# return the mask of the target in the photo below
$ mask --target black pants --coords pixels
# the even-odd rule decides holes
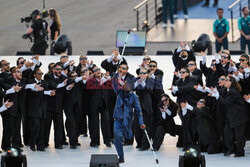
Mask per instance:
[[[43,149],[44,147],[44,138],[45,122],[46,120],[43,118],[29,117],[30,133],[30,142],[29,142],[31,146],[35,146],[36,144],[37,148],[38,149]]]
[[[69,137],[70,146],[71,145],[76,145],[78,142],[78,138],[80,134],[80,123],[79,125],[80,119],[80,112],[77,104],[75,104],[73,108],[69,109],[70,108],[65,108],[66,121],[65,123],[67,134]]]
[[[141,129],[138,121],[138,117],[136,116],[135,115],[134,124],[134,133],[135,139],[137,143],[137,145],[138,147],[149,148],[149,144],[146,136],[144,131]],[[150,139],[152,138],[152,114],[150,114],[145,111],[141,112],[143,113],[143,121],[146,126],[146,129]]]
[[[225,130],[224,128],[225,137],[225,141],[226,145],[230,152],[231,151],[236,153],[234,154],[243,155],[244,155],[245,151],[244,150],[246,140],[245,133],[245,129],[247,124],[245,123],[243,123],[243,124],[233,128],[230,128],[229,123],[226,123]]]
[[[90,109],[89,120],[89,127],[91,142],[91,144],[95,144],[100,145],[100,131],[99,118],[99,114],[101,114],[101,129],[103,136],[103,140],[105,144],[108,143],[110,143],[110,131],[109,118],[109,114],[105,109],[105,108],[91,106],[93,107]]]
[[[19,147],[20,145],[20,138],[21,138],[20,134],[21,120],[20,118],[8,115],[4,114],[6,115],[2,115],[3,130],[2,143],[2,149],[5,150],[10,147],[12,146],[15,147]]]
[[[54,128],[54,137],[55,147],[57,147],[62,146],[63,142],[63,130],[64,132],[63,125],[63,113],[62,111],[55,113],[52,111],[48,111],[45,125],[45,144],[46,146],[49,142],[49,140],[51,125],[51,124],[53,120]]]
[[[26,114],[22,116],[22,122],[23,136],[23,141],[25,145],[29,145],[30,143],[29,144],[30,138],[30,124],[29,126],[30,121],[29,118]]]

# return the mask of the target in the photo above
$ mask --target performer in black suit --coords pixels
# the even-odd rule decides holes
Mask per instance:
[[[47,114],[45,132],[45,145],[48,145],[49,139],[50,130],[52,121],[53,119],[54,129],[54,134],[55,148],[58,149],[63,149],[62,144],[63,146],[63,109],[64,99],[65,87],[67,83],[67,79],[62,74],[62,68],[61,63],[56,63],[54,66],[53,74],[47,75],[46,80],[48,84],[48,89],[51,90],[55,90],[56,92],[55,96],[51,96],[47,97],[47,103],[48,105],[47,110]]]
[[[89,128],[91,141],[90,146],[93,147],[98,147],[100,144],[100,135],[99,118],[99,114],[101,114],[101,127],[103,138],[104,143],[107,147],[111,147],[110,140],[110,131],[109,118],[109,114],[105,107],[103,96],[103,82],[101,78],[101,69],[96,66],[95,66],[92,71],[93,71],[93,77],[88,80],[87,83],[86,88],[88,92],[88,96],[89,114]]]
[[[43,74],[41,70],[37,68],[34,72],[34,78],[28,81],[29,84],[36,84],[35,88],[27,91],[27,110],[29,118],[30,138],[29,145],[30,143],[30,149],[33,151],[45,151],[44,140],[44,136],[45,124],[47,113],[46,114],[47,106],[46,101],[45,94],[51,96],[55,95],[55,92],[49,91],[48,90],[46,81],[42,80],[42,78]]]

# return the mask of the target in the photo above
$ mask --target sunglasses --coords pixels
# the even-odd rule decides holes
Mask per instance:
[[[147,74],[147,72],[141,72],[138,74]]]
[[[211,66],[215,66],[215,64],[211,64]]]
[[[72,75],[71,78],[77,77],[77,75]]]
[[[187,72],[185,71],[180,71],[179,73],[181,74],[185,74]]]
[[[80,60],[87,60],[87,57],[81,57]]]
[[[126,70],[128,68],[124,67],[121,67],[121,69]]]
[[[24,61],[20,62],[20,64],[24,64],[25,63],[25,59]]]
[[[221,58],[228,59],[228,57],[226,56],[221,56]]]
[[[89,70],[87,69],[85,69],[80,72],[82,73],[84,73]]]
[[[188,66],[194,66],[196,64],[188,64]]]
[[[154,67],[155,69],[156,65],[149,65],[149,67]]]
[[[203,100],[199,100],[199,103],[203,103],[204,105],[205,101]]]
[[[151,58],[147,58],[143,59],[143,61],[149,61],[150,59]]]
[[[60,58],[69,58],[69,56],[63,56]]]
[[[57,68],[54,70],[61,71],[62,71],[62,68]]]
[[[225,81],[229,81],[230,80],[226,78]]]
[[[92,71],[95,72],[102,70],[99,68],[95,69]]]
[[[247,60],[245,59],[239,59],[239,61],[243,61],[243,62]]]
[[[36,73],[36,75],[43,75],[43,73]]]
[[[20,71],[16,71],[16,73],[23,73]]]
[[[219,78],[219,81],[224,81],[226,79],[223,78]]]
[[[164,100],[162,100],[162,104],[163,103],[168,101],[168,98]]]
[[[240,69],[244,69],[244,67],[243,66],[239,66]]]
[[[10,64],[11,63],[7,63],[3,64],[3,66],[9,66]]]

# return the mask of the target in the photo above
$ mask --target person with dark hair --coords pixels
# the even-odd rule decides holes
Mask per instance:
[[[11,76],[10,69],[10,63],[6,60],[1,60],[0,62],[0,66],[1,70],[0,77],[1,78],[5,81]]]
[[[206,65],[206,56],[202,51],[201,53],[202,57],[202,61],[200,61],[200,68],[203,74],[205,75],[206,79],[206,86],[209,87],[215,87],[218,83],[218,78],[221,76],[226,74],[226,72],[222,65],[221,65],[219,60],[216,57],[216,60],[212,60],[212,62],[210,67],[209,69]]]
[[[122,143],[123,138],[128,139],[133,139],[132,126],[133,115],[136,115],[138,119],[141,130],[147,128],[143,122],[142,111],[138,97],[132,92],[134,85],[134,84],[133,80],[128,79],[125,81],[122,80],[122,74],[121,72],[116,74],[115,75],[113,79],[113,87],[117,97],[116,103],[114,111],[114,142],[119,158],[119,163],[124,163],[124,155]]]
[[[142,63],[140,64],[138,70],[137,68],[136,73],[139,77],[140,69],[143,68],[149,69],[149,63],[151,62],[151,58],[148,56],[144,56]]]
[[[48,89],[51,90],[55,90],[55,96],[51,96],[47,97],[47,105],[48,103],[45,131],[45,147],[48,146],[50,133],[51,125],[51,124],[53,120],[54,128],[54,134],[55,148],[58,149],[63,149],[63,143],[64,145],[63,136],[63,130],[64,132],[63,125],[63,104],[62,106],[64,99],[65,87],[67,83],[67,79],[62,74],[62,66],[60,62],[59,62],[54,65],[53,73],[49,74],[46,78],[46,80],[48,84]]]
[[[174,102],[173,102],[167,94],[162,94],[161,97],[161,102],[158,106],[157,114],[156,127],[155,125],[156,130],[155,137],[154,135],[153,142],[153,147],[155,151],[159,150],[162,143],[164,139],[165,134],[168,133],[172,136],[181,135],[182,135],[182,133],[178,133],[178,128],[176,124],[175,123],[174,118],[176,115],[179,109],[179,105]]]
[[[55,95],[55,92],[49,91],[47,88],[47,82],[43,80],[42,79],[43,74],[41,70],[39,69],[35,69],[34,74],[34,78],[28,81],[29,84],[36,84],[36,88],[27,91],[27,114],[29,118],[29,125],[30,139],[29,143],[31,151],[45,151],[44,141],[45,119],[46,121],[47,111],[45,95],[47,95],[51,96]]]
[[[223,10],[222,8],[218,8],[217,11],[218,19],[216,19],[213,25],[213,32],[214,36],[216,39],[215,45],[216,47],[216,53],[220,52],[222,45],[224,49],[228,49],[228,40],[227,36],[229,33],[230,28],[229,27],[229,23],[227,19],[223,17]]]
[[[221,153],[220,152],[220,146],[219,139],[216,128],[214,119],[210,109],[206,106],[206,100],[204,99],[200,99],[197,103],[196,107],[191,106],[190,105],[189,112],[193,112],[197,117],[198,123],[198,129],[197,127],[199,139],[198,140],[198,144],[202,152],[206,152],[209,154]],[[188,104],[181,106],[185,108],[187,105]]]
[[[55,52],[53,46],[55,43],[55,42],[58,38],[60,34],[61,28],[62,30],[61,23],[61,22],[58,14],[56,10],[52,8],[50,10],[49,8],[48,15],[49,13],[49,17],[52,21],[52,24],[50,26],[51,37],[50,35],[51,42],[51,46],[50,55],[54,55]]]
[[[211,94],[211,95],[221,102],[221,103],[225,105],[227,118],[226,125],[224,130],[225,136],[225,142],[228,149],[228,151],[223,155],[227,156],[232,154],[235,153],[235,157],[241,157],[245,155],[244,147],[246,142],[245,135],[245,129],[247,125],[247,121],[249,120],[248,110],[243,98],[240,93],[241,89],[240,85],[239,85],[234,77],[228,77],[226,80],[225,85],[227,92],[225,97],[221,97],[216,89],[215,88]]]
[[[152,101],[152,97],[154,86],[154,80],[150,79],[149,76],[149,70],[145,68],[141,68],[140,71],[139,76],[136,80],[134,84],[134,89],[136,93],[137,97],[138,96],[142,111],[144,124],[147,126],[147,130],[150,138],[152,138],[153,122],[153,114]],[[136,116],[135,115],[134,128],[135,138],[137,143],[137,147],[140,151],[144,151],[149,149],[149,144],[147,138],[144,133],[139,127],[138,121],[138,117]]]
[[[243,7],[242,11],[243,15],[243,17],[239,18],[238,21],[238,28],[240,32],[241,36],[240,43],[241,50],[244,51],[246,50],[246,44],[248,47],[248,52],[250,55],[250,19],[248,7]]]
[[[47,41],[48,34],[50,31],[48,25],[48,23],[41,17],[40,12],[39,10],[35,9],[31,14],[31,16],[33,20],[31,27],[27,30],[27,34],[23,35],[24,38],[26,38],[30,36],[32,32],[34,35],[34,43],[31,49],[34,55],[44,55],[46,54],[46,50],[48,46]]]
[[[92,69],[93,75],[93,77],[88,80],[86,84],[87,93],[89,109],[89,128],[91,143],[90,141],[90,146],[93,147],[98,147],[100,144],[100,131],[99,118],[101,118],[101,128],[103,139],[104,144],[108,147],[111,147],[110,131],[109,118],[109,114],[106,108],[103,97],[103,89],[105,88],[103,83],[101,69],[97,66],[96,66]]]
[[[110,129],[110,135],[112,141],[113,139],[113,114],[116,100],[116,96],[113,89],[112,88],[112,83],[111,79],[117,71],[118,69],[119,64],[127,64],[127,62],[124,57],[123,57],[119,54],[119,50],[113,49],[113,50],[110,57],[107,58],[101,62],[101,66],[106,72],[103,79],[105,80],[105,84],[104,82],[106,88],[104,89],[103,90],[104,100],[106,108],[107,109],[109,113]]]
[[[188,62],[192,60],[193,61],[194,61],[195,63],[196,59],[192,51],[188,45],[187,42],[180,42],[180,46],[176,49],[175,50],[173,55],[172,58],[173,63],[175,67],[175,72],[179,71],[181,68],[186,67]]]
[[[76,66],[75,68],[74,63],[75,63],[74,60],[69,60],[69,56],[66,54],[61,54],[60,59],[60,63],[61,63],[63,68],[62,75],[66,76],[67,78],[68,73],[69,73],[76,70]]]
[[[66,88],[64,106],[64,110],[66,117],[66,123],[65,121],[66,129],[67,133],[69,137],[70,148],[72,149],[76,149],[80,144],[78,141],[78,137],[80,136],[80,122],[82,107],[83,107],[82,102],[82,88],[84,83],[82,82],[83,78],[82,76],[78,77],[76,71],[75,73],[74,71],[69,73]]]

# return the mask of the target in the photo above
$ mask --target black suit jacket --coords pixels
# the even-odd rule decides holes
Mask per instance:
[[[51,90],[56,90],[56,95],[54,96],[47,96],[48,111],[51,112],[56,112],[54,113],[62,112],[63,108],[64,95],[65,91],[65,86],[61,88],[57,88],[58,84],[62,83],[66,78],[66,77],[62,75],[58,78],[56,79],[53,74],[49,74],[47,75],[46,75],[45,79],[48,85],[48,89]]]
[[[112,76],[116,73],[118,65],[122,63],[128,64],[127,63],[127,61],[123,58],[121,59],[124,59],[120,62],[119,60],[118,63],[115,65],[114,66],[111,60],[110,64],[107,60],[108,59],[103,60],[101,64],[101,67],[106,70],[106,71],[110,73],[110,76]]]
[[[39,118],[46,118],[47,106],[46,98],[45,97],[44,92],[45,91],[48,90],[47,82],[43,80],[42,79],[40,85],[44,88],[44,91],[35,92],[37,91],[27,90],[27,108],[28,116]],[[29,84],[38,83],[34,80],[36,79],[32,79],[28,81]]]

